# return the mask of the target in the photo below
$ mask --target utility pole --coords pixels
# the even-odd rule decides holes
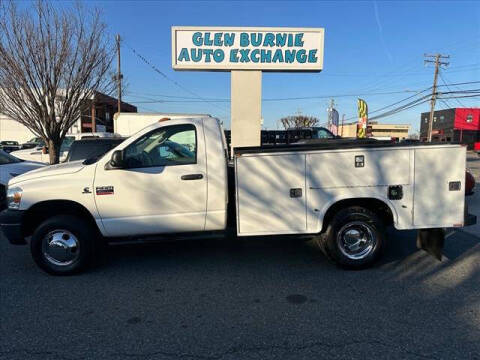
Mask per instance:
[[[439,68],[440,66],[445,65],[445,66],[449,65],[449,62],[444,62],[440,59],[448,59],[450,55],[446,55],[438,54],[432,55],[424,54],[425,59],[424,62],[425,64],[430,63],[435,63],[434,79],[432,89],[431,106],[429,120],[428,124],[427,141],[431,143],[432,137],[433,120],[434,114],[434,110],[436,101],[437,93],[437,83]]]
[[[343,114],[342,117],[342,126],[341,133],[341,137],[343,137],[344,127],[345,114]]]
[[[117,82],[117,112],[119,113],[121,112],[122,84],[123,75],[121,74],[121,70],[120,49],[120,41],[121,39],[119,34],[117,34],[116,37],[117,57],[117,74],[116,78]]]

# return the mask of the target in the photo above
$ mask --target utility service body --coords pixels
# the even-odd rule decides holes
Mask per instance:
[[[227,55],[231,63],[246,63],[250,62],[257,63],[317,63],[317,49],[303,50],[304,42],[304,33],[254,33],[240,32],[242,33],[204,32],[195,32],[192,36],[192,42],[195,47],[191,48],[182,48],[178,57],[178,62],[199,62],[203,59],[207,63],[211,62],[222,63]],[[203,46],[214,47],[226,47],[230,49],[212,48],[202,48]],[[268,49],[273,47],[277,48],[276,50]]]

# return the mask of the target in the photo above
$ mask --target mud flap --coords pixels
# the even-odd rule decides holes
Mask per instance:
[[[418,230],[417,239],[417,248],[425,250],[428,253],[436,258],[440,261],[442,260],[442,251],[444,246],[445,238],[445,230],[441,228],[434,228],[432,229],[424,229]]]

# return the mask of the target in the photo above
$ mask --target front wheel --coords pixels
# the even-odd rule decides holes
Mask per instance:
[[[44,221],[34,232],[32,236],[30,246],[32,257],[38,266],[48,273],[55,275],[68,275],[82,271],[90,264],[93,253],[93,243],[96,237],[96,233],[90,224],[83,219],[75,216],[67,215],[58,215]]]
[[[377,215],[364,207],[354,206],[339,211],[333,218],[327,228],[327,231],[318,238],[317,242],[320,247],[327,256],[329,258],[339,265],[346,268],[357,269],[369,267],[379,258],[384,248],[386,235],[384,225]]]

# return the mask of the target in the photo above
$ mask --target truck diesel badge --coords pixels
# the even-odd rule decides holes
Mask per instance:
[[[114,187],[112,186],[102,186],[100,187],[96,187],[96,195],[113,195],[114,193]]]

